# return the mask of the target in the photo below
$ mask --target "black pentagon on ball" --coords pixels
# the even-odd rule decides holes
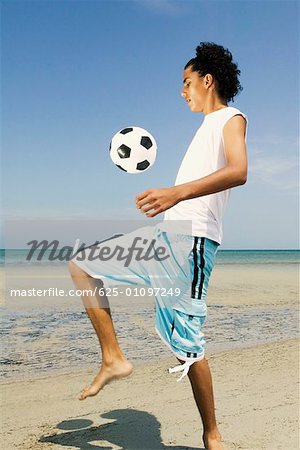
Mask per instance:
[[[122,167],[121,166],[116,164],[116,166],[122,170],[123,171],[127,172],[127,170]]]
[[[122,144],[117,150],[117,152],[120,158],[128,158],[130,157],[131,149],[127,146],[124,144]]]
[[[153,145],[151,139],[147,136],[143,136],[141,139],[140,144],[147,149],[150,149],[152,146]]]
[[[120,131],[120,133],[124,135],[134,130],[132,129],[134,128],[126,128]]]
[[[136,167],[137,170],[145,170],[148,166],[149,168],[150,164],[149,161],[145,160],[143,161],[138,163]]]

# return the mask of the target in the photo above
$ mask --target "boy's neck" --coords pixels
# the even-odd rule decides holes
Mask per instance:
[[[205,103],[206,103],[203,108],[202,113],[205,115],[215,112],[228,107],[227,103],[223,103],[223,102],[217,99],[212,98],[208,98]]]

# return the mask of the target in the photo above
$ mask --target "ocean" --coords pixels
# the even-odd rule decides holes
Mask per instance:
[[[234,264],[298,264],[299,260],[300,250],[230,250],[220,250],[217,251],[216,264],[225,264],[229,265]],[[66,262],[58,260],[49,261],[49,257],[51,253],[51,249],[46,251],[41,261],[37,260],[38,253],[35,254],[30,261],[25,260],[28,254],[28,250],[8,249],[0,249],[0,266],[7,265],[24,265],[22,264],[31,265],[62,265]]]

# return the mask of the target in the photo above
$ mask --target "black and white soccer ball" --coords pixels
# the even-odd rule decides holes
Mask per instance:
[[[128,127],[121,130],[114,135],[111,141],[109,149],[111,159],[118,168],[126,172],[133,174],[144,172],[150,168],[155,162],[157,151],[157,146],[154,137],[145,129],[133,126],[132,127]]]

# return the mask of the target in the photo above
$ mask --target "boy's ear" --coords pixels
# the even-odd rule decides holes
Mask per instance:
[[[205,80],[205,85],[208,85],[210,81],[210,78],[212,79],[211,81],[213,81],[213,78],[210,74],[207,74]]]

